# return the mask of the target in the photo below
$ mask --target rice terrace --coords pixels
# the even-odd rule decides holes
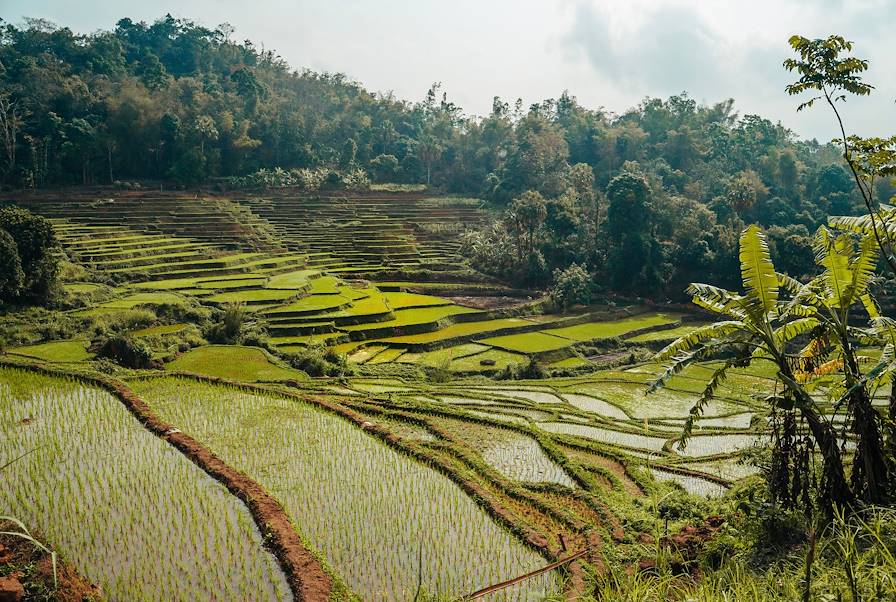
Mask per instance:
[[[896,324],[893,320],[896,223],[896,138],[847,138],[819,144],[757,115],[738,116],[731,101],[699,104],[686,95],[646,99],[621,114],[586,108],[568,93],[525,109],[496,98],[487,117],[467,116],[436,83],[419,103],[369,91],[342,75],[293,70],[278,54],[231,40],[233,26],[210,28],[169,15],[149,23],[126,19],[86,35],[41,19],[0,23],[0,450],[0,602],[28,600],[635,601],[896,600]],[[871,92],[861,48],[836,35],[816,40],[793,36],[766,69],[771,79],[785,71],[803,108],[842,121],[842,111]]]

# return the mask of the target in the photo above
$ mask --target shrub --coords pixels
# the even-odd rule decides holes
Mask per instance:
[[[298,353],[289,354],[288,358],[291,365],[313,377],[326,376],[342,376],[348,374],[350,370],[344,358],[331,349],[318,345],[313,345]]]
[[[15,241],[10,234],[0,228],[0,301],[11,301],[18,296],[24,284],[25,278]]]
[[[51,301],[58,286],[59,258],[57,254],[58,242],[50,221],[41,216],[34,215],[24,209],[17,207],[2,207],[0,211],[0,230],[5,231],[15,244],[23,277],[20,289],[21,297],[38,304],[46,304]],[[6,239],[1,244],[6,250],[6,263],[14,267],[15,261],[11,256],[10,240]]]
[[[96,356],[109,359],[124,367],[133,368],[148,368],[152,366],[152,354],[149,348],[142,342],[125,335],[117,335],[103,341],[96,350]]]
[[[210,326],[205,334],[206,337],[209,341],[219,343],[235,343],[239,338],[246,318],[245,305],[240,302],[236,303],[230,303],[225,306],[223,311],[220,315],[220,320]]]
[[[553,274],[553,284],[550,291],[551,297],[559,310],[564,311],[573,305],[579,304],[588,305],[592,299],[592,277],[583,265],[573,264],[563,270],[555,270]]]

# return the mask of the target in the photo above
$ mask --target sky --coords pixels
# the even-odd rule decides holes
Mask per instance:
[[[235,28],[234,39],[247,39],[282,56],[292,67],[344,73],[373,91],[390,92],[405,100],[421,100],[432,83],[439,81],[450,99],[472,115],[487,115],[495,95],[511,102],[520,97],[526,106],[568,91],[584,106],[622,113],[648,96],[665,97],[685,91],[698,102],[710,104],[734,97],[739,114],[759,114],[792,129],[798,136],[826,141],[838,135],[832,113],[820,105],[797,114],[798,99],[785,95],[784,86],[796,77],[784,70],[780,63],[792,53],[786,41],[793,33],[815,38],[837,33],[855,42],[855,54],[871,62],[865,80],[877,87],[871,97],[849,99],[842,109],[849,132],[867,136],[896,134],[896,0],[281,0],[181,0],[177,2],[120,0],[0,0],[0,18],[20,24],[24,17],[44,18],[82,33],[111,28],[120,17],[152,21],[168,13],[214,27],[226,21]]]

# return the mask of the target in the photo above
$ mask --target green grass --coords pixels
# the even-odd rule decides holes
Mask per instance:
[[[390,313],[390,308],[386,303],[381,293],[376,289],[354,289],[352,292],[355,298],[350,306],[332,313],[321,314],[321,319],[330,319],[338,317],[358,317],[370,315],[381,315]]]
[[[590,365],[589,361],[581,357],[571,357],[548,364],[548,367],[554,369],[567,369],[578,368]]]
[[[50,362],[83,362],[91,359],[95,356],[88,351],[89,341],[83,340],[68,340],[66,341],[57,341],[8,349],[9,352]]]
[[[400,309],[412,307],[438,306],[453,304],[449,300],[439,297],[414,293],[400,292],[386,292],[382,295],[391,308],[396,309]]]
[[[191,326],[191,324],[181,323],[177,324],[163,325],[140,329],[132,332],[132,336],[152,336],[172,334],[183,331]]]
[[[274,317],[278,314],[282,313],[303,312],[308,313],[321,312],[329,310],[335,310],[350,303],[350,299],[341,295],[335,294],[314,294],[294,300],[286,305],[275,308],[266,313]]]
[[[232,279],[210,280],[205,280],[198,282],[198,288],[203,289],[218,290],[243,288],[263,286],[266,280],[266,277],[257,277],[253,278]]]
[[[358,364],[368,361],[381,352],[386,350],[386,347],[377,345],[371,345],[356,350],[347,356],[347,362]]]
[[[338,294],[340,287],[340,281],[338,278],[331,276],[322,276],[322,277],[311,279],[310,282],[311,287],[309,292],[312,294]]]
[[[547,333],[581,342],[617,337],[633,331],[661,325],[674,323],[680,319],[678,315],[658,313],[659,314],[645,314],[619,320],[600,322],[592,322],[571,326],[545,330],[544,332]]]
[[[706,324],[694,322],[690,322],[684,325],[674,328],[645,333],[628,339],[629,341],[638,343],[642,342],[661,341],[671,341],[685,335]]]
[[[198,288],[199,284],[197,278],[174,278],[170,279],[151,281],[130,283],[126,286],[130,288],[142,290],[174,290]]]
[[[112,300],[101,304],[96,307],[107,309],[132,309],[140,305],[182,304],[186,299],[181,295],[169,292],[143,292],[141,293],[136,293],[117,299]]]
[[[238,302],[253,303],[275,302],[287,300],[295,296],[296,292],[289,290],[250,289],[219,293],[206,297],[209,302],[222,304]]]
[[[271,276],[265,287],[272,289],[278,289],[301,290],[310,285],[310,278],[320,272],[316,270],[303,269]]]
[[[94,283],[77,282],[75,283],[68,283],[64,285],[64,288],[67,292],[77,294],[94,293],[106,289],[105,285]]]
[[[241,346],[210,345],[193,349],[166,365],[167,370],[188,372],[245,382],[299,380],[306,378],[303,372],[275,364],[264,351],[258,348]]]
[[[381,328],[399,328],[405,326],[432,323],[456,315],[476,313],[480,310],[453,305],[396,310],[394,319],[382,322],[371,323],[342,327],[347,331],[360,331]]]
[[[407,350],[399,348],[387,348],[377,354],[366,363],[372,364],[378,364],[394,362],[400,358],[400,356]]]
[[[487,346],[474,343],[458,345],[419,354],[413,354],[407,361],[403,357],[398,360],[402,363],[414,363],[420,365],[435,367],[439,367],[446,366],[456,359],[466,356],[487,351],[491,348]]]
[[[504,368],[508,366],[525,364],[528,360],[526,355],[495,349],[456,359],[450,362],[449,367],[450,371],[461,372],[490,371]],[[495,362],[494,365],[482,365],[481,360],[491,360]]]
[[[515,328],[532,325],[532,321],[522,318],[504,318],[498,319],[459,323],[451,325],[437,331],[412,335],[407,335],[384,338],[381,341],[396,344],[427,344],[459,337],[464,337],[507,328]]]
[[[518,334],[513,334],[477,340],[478,343],[495,347],[508,351],[523,353],[538,353],[560,349],[568,347],[572,344],[569,339],[549,334],[545,332],[533,332]]]
[[[341,332],[333,332],[331,333],[322,333],[306,335],[302,335],[275,337],[269,339],[272,344],[280,348],[284,346],[305,346],[315,344],[325,344],[329,341],[344,336]]]

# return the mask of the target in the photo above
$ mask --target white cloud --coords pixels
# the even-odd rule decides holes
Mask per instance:
[[[401,98],[419,100],[433,81],[441,81],[452,99],[474,115],[488,113],[493,95],[534,103],[568,89],[585,105],[622,112],[648,95],[665,96],[687,90],[697,101],[716,102],[733,96],[741,113],[757,113],[788,126],[803,136],[830,139],[835,133],[830,115],[819,108],[796,115],[797,100],[786,96],[783,89],[789,77],[780,64],[790,53],[786,40],[793,33],[817,37],[839,32],[856,42],[856,54],[873,62],[866,79],[879,87],[871,99],[851,99],[844,108],[850,126],[861,134],[896,133],[896,38],[891,31],[896,21],[896,0],[558,0],[457,0],[451,3],[435,0],[255,0],[251,3],[235,0],[160,0],[150,3],[134,0],[2,0],[0,16],[16,23],[23,16],[45,17],[83,32],[112,27],[121,16],[150,21],[168,12],[212,26],[227,21],[236,27],[235,39],[252,39],[257,45],[278,51],[292,66],[344,72],[374,90],[393,91]]]

